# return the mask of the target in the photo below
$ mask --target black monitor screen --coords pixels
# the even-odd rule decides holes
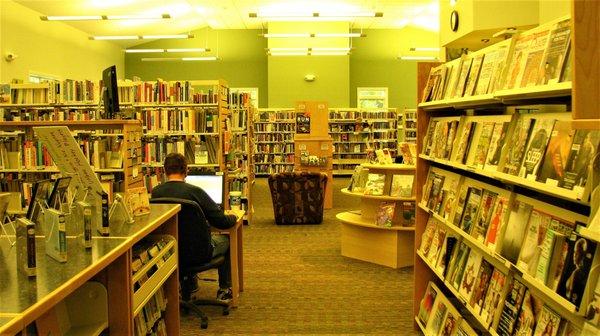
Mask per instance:
[[[119,103],[117,81],[116,66],[112,66],[107,68],[103,71],[102,76],[103,85],[105,89],[103,91],[103,97],[105,114],[104,118],[110,119],[115,117],[116,113],[119,112]]]

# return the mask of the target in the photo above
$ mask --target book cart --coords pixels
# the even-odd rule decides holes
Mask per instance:
[[[520,45],[513,40],[501,42],[506,48],[504,79],[514,84],[479,90],[477,82],[484,78],[485,60],[493,46],[444,65],[449,74],[446,88],[436,94],[431,80],[441,68],[439,63],[419,63],[418,68],[418,159],[416,178],[418,207],[416,211],[414,307],[415,327],[428,335],[461,330],[461,334],[482,334],[503,335],[515,333],[561,335],[594,335],[600,332],[596,323],[585,319],[598,296],[597,286],[599,254],[597,233],[586,230],[590,208],[590,184],[582,184],[570,181],[574,166],[564,165],[564,175],[559,178],[544,170],[555,166],[543,163],[547,148],[535,147],[532,139],[550,120],[555,132],[548,134],[544,147],[553,145],[552,134],[557,137],[563,127],[576,140],[578,134],[591,134],[600,130],[600,115],[597,110],[600,88],[598,75],[600,67],[593,53],[599,41],[590,42],[588,34],[596,29],[600,11],[599,3],[589,1],[573,1],[570,36],[572,80],[544,81],[532,86],[527,79],[522,79],[523,88],[511,76],[517,72],[511,64]],[[506,144],[498,148],[499,160],[493,160],[494,154],[488,153],[481,159],[477,154],[483,147],[490,124],[506,124]],[[558,30],[562,18],[521,34],[541,36],[546,31]],[[468,74],[462,87],[453,77],[469,73],[469,68],[476,73],[473,79]],[[519,132],[523,127],[514,126],[526,124],[528,119],[536,119],[528,132]],[[578,152],[582,145],[559,152],[563,155]],[[443,136],[436,137],[435,130],[453,129],[456,135],[442,131]],[[461,93],[448,94],[447,86],[458,87]],[[488,151],[497,140],[490,134]],[[552,104],[566,105],[566,110],[556,110]],[[469,123],[475,130],[466,132],[463,126]],[[451,68],[461,69],[453,76]],[[468,140],[460,140],[469,132]],[[586,253],[573,252],[577,248]]]
[[[351,191],[346,188],[341,190],[343,194],[350,195],[360,199],[360,209],[336,214],[336,218],[342,222],[341,233],[341,254],[344,256],[374,263],[394,268],[399,268],[413,265],[414,237],[414,226],[409,224],[404,216],[404,210],[410,208],[414,211],[415,199],[412,184],[410,196],[403,197],[395,195],[390,197],[394,176],[408,175],[413,176],[415,171],[415,166],[411,166],[399,164],[365,164],[360,165],[362,169],[368,170],[368,174],[382,176],[380,186],[382,190],[381,195],[373,195],[361,189],[355,188]],[[389,225],[378,225],[379,218],[385,215],[380,213],[383,204],[392,205],[393,209]]]

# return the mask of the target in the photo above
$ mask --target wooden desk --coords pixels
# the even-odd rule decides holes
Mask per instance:
[[[0,289],[0,335],[14,335],[52,310],[57,305],[87,281],[94,280],[102,282],[108,290],[108,324],[112,335],[132,335],[134,330],[133,323],[131,258],[132,248],[135,244],[150,234],[169,234],[177,239],[177,213],[180,209],[180,205],[153,204],[149,215],[136,218],[135,224],[111,224],[111,236],[107,237],[93,236],[93,246],[89,251],[79,247],[74,237],[67,237],[68,259],[66,263],[60,263],[46,255],[43,242],[36,243],[37,267],[37,277],[28,278],[16,270],[16,248],[11,248],[6,237],[0,237],[0,272],[2,285]],[[179,335],[178,278],[178,272],[175,270],[164,283],[165,294],[169,303],[165,317],[168,334]],[[45,239],[39,236],[38,240]]]
[[[243,278],[243,217],[236,222],[236,224],[232,227],[226,230],[213,228],[213,232],[215,232],[228,235],[230,242],[230,249],[229,247],[231,266],[232,288],[233,299],[232,300],[232,306],[237,308],[240,292],[243,292],[244,287]]]

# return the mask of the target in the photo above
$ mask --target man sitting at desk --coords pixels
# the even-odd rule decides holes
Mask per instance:
[[[234,226],[237,220],[236,215],[226,215],[202,188],[184,182],[187,175],[187,159],[180,153],[171,153],[166,156],[164,163],[164,170],[168,181],[153,188],[152,193],[152,198],[168,197],[184,199],[194,201],[199,204],[209,224],[214,227],[221,229],[226,229]],[[232,300],[230,259],[229,252],[229,238],[225,235],[211,234],[208,229],[198,231],[202,234],[191,241],[194,241],[193,255],[181,255],[180,260],[189,265],[206,263],[216,256],[222,254],[225,258],[225,262],[218,268],[219,282],[219,289],[217,293],[217,299],[227,301]],[[204,225],[202,222],[197,225]],[[179,234],[184,235],[184,231]]]

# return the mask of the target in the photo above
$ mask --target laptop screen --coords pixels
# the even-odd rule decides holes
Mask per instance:
[[[223,179],[223,175],[190,175],[185,178],[185,182],[199,187],[205,191],[209,196],[217,205],[221,206],[223,202],[223,190],[224,184]]]

